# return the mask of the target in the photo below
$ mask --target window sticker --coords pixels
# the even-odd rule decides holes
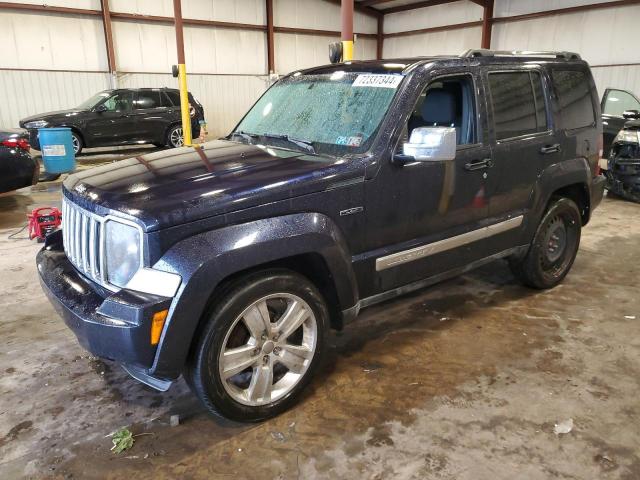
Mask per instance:
[[[351,87],[364,87],[387,88],[396,89],[404,77],[401,75],[373,74],[362,74],[357,76]]]
[[[339,145],[343,145],[353,147],[357,147],[361,145],[363,137],[359,135],[357,136],[338,136],[334,144]]]

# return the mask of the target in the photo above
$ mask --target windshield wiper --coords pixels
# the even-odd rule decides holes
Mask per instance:
[[[262,136],[266,138],[270,138],[284,140],[301,148],[313,154],[316,153],[311,141],[300,139],[291,137],[286,134],[264,133]]]
[[[239,130],[240,131],[235,131],[231,133],[231,137],[238,136],[242,138],[248,142],[258,137],[258,135],[256,134],[251,133]]]

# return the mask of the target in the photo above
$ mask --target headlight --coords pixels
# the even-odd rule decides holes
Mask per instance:
[[[626,130],[624,129],[619,132],[615,138],[615,142],[639,143],[640,143],[640,130]]]
[[[106,272],[107,280],[109,283],[119,287],[124,287],[141,267],[142,261],[142,252],[141,247],[142,239],[140,230],[134,226],[119,222],[120,221],[107,220],[105,224],[105,248]]]
[[[25,128],[42,128],[47,126],[49,122],[42,120],[38,121],[34,121],[25,123]]]

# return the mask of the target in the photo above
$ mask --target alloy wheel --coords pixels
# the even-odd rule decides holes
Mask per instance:
[[[173,129],[170,134],[170,142],[173,147],[180,147],[184,145],[183,131],[181,127],[178,127]]]
[[[77,154],[80,148],[80,143],[78,138],[76,135],[72,135],[72,145],[74,152],[74,154]]]
[[[309,305],[300,297],[287,293],[278,293],[263,297],[249,305],[235,320],[225,335],[218,361],[218,371],[225,390],[235,401],[248,406],[257,406],[271,403],[287,395],[304,376],[310,365],[314,356],[318,339],[318,328],[315,315]]]

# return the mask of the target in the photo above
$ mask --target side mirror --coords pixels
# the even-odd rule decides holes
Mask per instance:
[[[403,144],[403,151],[402,155],[395,155],[394,160],[404,163],[408,161],[431,162],[447,161],[455,159],[456,151],[456,129],[452,127],[419,127],[414,129],[411,133],[410,142]]]
[[[99,113],[101,113],[107,111],[107,109],[105,105],[103,104],[101,104],[94,108],[94,112]]]
[[[640,111],[636,110],[627,110],[623,112],[623,117],[626,119],[640,119]]]

